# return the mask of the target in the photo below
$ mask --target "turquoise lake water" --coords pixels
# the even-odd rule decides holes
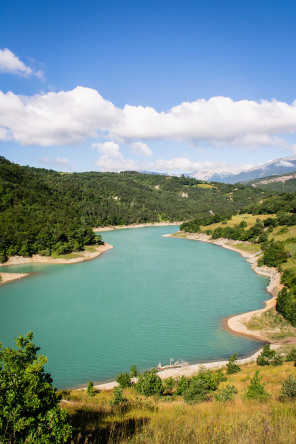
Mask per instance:
[[[166,226],[112,231],[102,233],[105,241],[113,245],[113,249],[90,261],[71,265],[59,265],[31,264],[6,268],[2,271],[17,272],[34,272],[29,278],[3,285],[0,289],[0,340],[5,347],[14,345],[13,337],[34,330],[34,341],[49,360],[46,370],[50,372],[58,388],[78,387],[90,381],[100,382],[112,379],[120,372],[129,370],[131,364],[135,363],[141,370],[168,363],[171,358],[194,362],[200,362],[226,358],[235,353],[246,355],[259,348],[260,342],[237,336],[225,330],[222,321],[227,316],[263,307],[263,301],[269,297],[265,291],[269,279],[255,273],[247,262],[239,254],[211,244],[184,239],[162,237],[162,234],[177,232],[177,226]]]

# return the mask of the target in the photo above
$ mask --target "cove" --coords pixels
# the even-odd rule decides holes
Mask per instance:
[[[178,231],[176,226],[164,226],[110,231],[102,233],[103,239],[115,247],[94,260],[68,265],[29,264],[5,267],[5,272],[33,272],[30,277],[0,286],[0,340],[4,346],[14,346],[13,338],[33,330],[35,343],[41,347],[41,353],[50,359],[45,371],[50,372],[57,388],[80,387],[90,380],[96,383],[114,379],[117,373],[128,370],[133,362],[141,370],[157,366],[159,362],[167,364],[170,358],[183,359],[191,363],[225,359],[235,352],[240,356],[254,352],[260,346],[261,342],[232,334],[223,328],[222,318],[263,307],[266,296],[267,277],[257,275],[239,254],[212,244],[183,239],[161,236]]]

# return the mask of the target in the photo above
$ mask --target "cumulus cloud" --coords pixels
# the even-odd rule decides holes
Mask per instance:
[[[115,172],[131,170],[136,170],[140,168],[137,165],[133,160],[129,159],[125,159],[120,151],[120,148],[118,144],[112,141],[108,142],[100,143],[93,143],[91,147],[97,149],[101,156],[93,163],[98,167],[100,171],[113,171]]]
[[[73,167],[73,166],[69,160],[65,158],[63,158],[57,157],[56,159],[52,159],[48,157],[43,157],[40,161],[40,163],[49,167],[62,168],[67,168],[71,170]]]
[[[166,111],[159,112],[150,107],[133,106],[129,105],[120,108],[102,97],[96,90],[83,87],[77,87],[70,91],[53,92],[27,97],[16,95],[11,92],[6,93],[0,92],[0,138],[17,142],[24,145],[68,145],[80,143],[87,138],[103,135],[116,142],[128,144],[133,149],[150,156],[151,150],[146,143],[150,140],[171,140],[207,144],[218,146],[234,146],[253,149],[259,146],[282,145],[278,135],[296,133],[296,101],[290,104],[274,100],[257,102],[247,100],[235,101],[226,97],[213,97],[208,100],[200,99],[193,102],[185,102]]]
[[[152,151],[148,145],[144,143],[140,142],[135,142],[130,144],[131,148],[132,148],[134,153],[139,154],[144,154],[149,157],[153,155]]]
[[[43,78],[43,72],[39,70],[39,71],[32,70],[29,66],[25,65],[14,53],[7,48],[3,48],[5,49],[0,49],[0,72],[7,73],[12,73],[20,75],[25,76],[35,75],[36,77]]]

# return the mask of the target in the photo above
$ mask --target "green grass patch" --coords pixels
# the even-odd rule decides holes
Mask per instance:
[[[206,189],[215,189],[218,187],[213,186],[215,185],[205,184],[197,184],[196,187]]]
[[[95,247],[90,245],[91,246],[84,246],[84,250],[90,252],[96,252],[96,248]]]
[[[227,246],[233,247],[237,249],[243,251],[241,252],[246,252],[252,254],[258,253],[261,250],[260,245],[256,244],[248,243],[242,243],[236,244],[230,243],[226,243]]]
[[[57,259],[63,259],[68,260],[76,258],[78,258],[82,257],[82,255],[78,253],[73,252],[73,253],[66,254],[60,255],[53,253],[51,256],[52,258]]]
[[[288,337],[296,337],[296,329],[279,313],[273,308],[259,315],[255,315],[247,322],[245,324],[248,329],[255,331],[257,330],[264,331],[268,337],[273,340],[281,340]]]

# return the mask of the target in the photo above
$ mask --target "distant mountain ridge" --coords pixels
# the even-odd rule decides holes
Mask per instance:
[[[216,173],[203,171],[196,171],[191,173],[190,176],[197,179],[206,180],[210,182],[222,182],[232,184],[254,180],[272,176],[281,175],[288,173],[296,172],[296,156],[288,157],[277,159],[261,165],[256,166],[250,169],[242,171],[236,174],[230,173],[221,173],[217,171]]]

